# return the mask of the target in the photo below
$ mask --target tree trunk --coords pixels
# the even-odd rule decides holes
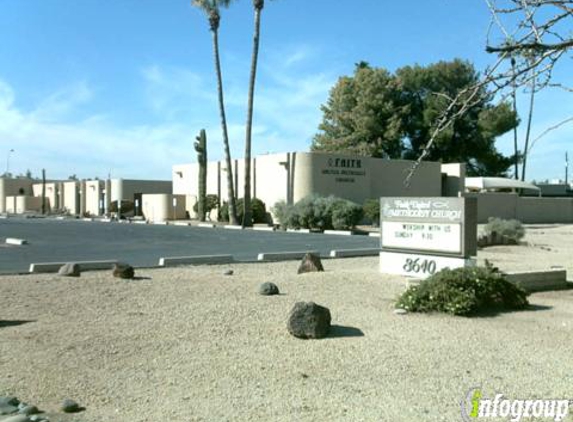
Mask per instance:
[[[244,216],[242,226],[244,227],[252,225],[251,198],[251,148],[252,126],[254,102],[254,93],[256,78],[260,31],[260,19],[262,7],[255,7],[254,27],[253,46],[249,86],[247,115],[244,165],[245,169],[244,188]]]
[[[535,94],[536,79],[534,76],[531,83],[531,89],[529,109],[527,126],[525,138],[524,147],[523,159],[521,180],[525,182],[526,168],[527,158],[529,153],[528,148],[529,150],[529,144],[531,129],[532,118],[533,114]]]
[[[196,137],[195,148],[197,155],[199,168],[198,197],[197,212],[199,221],[204,222],[206,214],[206,191],[207,169],[207,158],[206,133],[204,129],[202,129],[199,136]]]
[[[213,44],[215,64],[217,79],[218,96],[223,138],[226,165],[227,181],[229,220],[230,224],[234,225],[238,224],[236,209],[233,175],[233,171],[230,152],[226,118],[224,106],[223,86],[219,56],[218,39],[218,30],[212,30],[213,38]]]

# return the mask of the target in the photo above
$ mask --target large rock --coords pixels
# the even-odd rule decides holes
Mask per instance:
[[[329,309],[316,304],[313,302],[297,302],[291,312],[287,323],[288,330],[293,336],[304,339],[317,339],[326,337],[330,329],[331,321],[331,315]]]
[[[259,288],[259,294],[267,296],[274,295],[278,295],[279,291],[278,286],[277,287],[274,283],[268,282],[264,282]]]
[[[302,260],[300,265],[298,269],[298,274],[310,272],[320,272],[324,271],[321,261],[320,257],[318,255],[311,253],[306,253]]]
[[[124,263],[115,263],[113,269],[113,276],[117,278],[126,279],[133,279],[134,277],[135,271],[134,273],[134,268],[128,264]]]
[[[75,263],[67,263],[60,267],[60,268],[58,272],[58,275],[68,277],[80,277],[81,273],[80,267],[79,264]]]

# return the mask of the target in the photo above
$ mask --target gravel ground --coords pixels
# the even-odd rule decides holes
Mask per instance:
[[[461,420],[459,403],[471,388],[481,386],[486,397],[500,392],[511,398],[573,398],[573,363],[571,359],[573,316],[573,290],[532,294],[532,310],[471,319],[439,315],[393,314],[393,300],[404,290],[403,279],[379,274],[377,257],[324,261],[326,272],[296,275],[298,262],[192,267],[138,271],[139,280],[127,281],[112,278],[111,272],[85,272],[80,279],[64,279],[54,275],[0,276],[0,394],[14,395],[47,411],[53,421],[103,422],[110,421],[456,421]],[[505,270],[542,269],[558,264],[573,272],[573,226],[535,227],[528,229],[528,246],[502,246],[480,251],[479,260],[488,259]],[[311,300],[330,308],[334,325],[331,337],[321,340],[299,340],[287,334],[286,319],[295,302]],[[68,396],[87,408],[73,417],[57,413],[61,401]],[[282,291],[280,296],[265,297],[257,294],[259,284],[267,280],[276,283]],[[222,275],[227,268],[235,270],[232,276]]]

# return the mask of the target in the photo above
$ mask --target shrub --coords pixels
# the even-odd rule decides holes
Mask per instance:
[[[363,207],[364,216],[370,221],[373,226],[378,226],[380,222],[380,199],[369,199],[364,202]]]
[[[332,196],[326,197],[322,197],[315,195],[311,195],[302,199],[292,206],[282,201],[275,204],[273,211],[283,227],[288,228],[302,228],[322,230],[331,229],[348,229],[353,227],[361,221],[363,213],[360,206],[350,201]]]
[[[516,244],[520,242],[518,241],[523,238],[525,234],[525,230],[521,222],[517,220],[513,219],[508,220],[497,218],[490,217],[484,229],[485,235],[495,236],[496,234],[500,237],[509,239]]]
[[[257,198],[251,198],[251,210],[253,222],[255,224],[264,223],[268,222],[266,207],[263,201]],[[242,197],[236,200],[236,206],[237,216],[239,223],[242,223],[244,217],[243,206],[244,201]],[[226,201],[221,205],[220,218],[221,221],[229,221],[229,215],[228,202]]]
[[[350,201],[339,199],[333,201],[331,207],[332,212],[331,217],[333,230],[344,230],[351,229],[363,219],[363,210],[361,206]]]
[[[214,209],[217,208],[218,202],[218,195],[214,194],[207,194],[205,200],[205,211],[207,215]],[[198,202],[196,202],[193,206],[193,210],[196,214],[198,211]]]
[[[419,286],[413,286],[401,295],[396,304],[396,308],[402,308],[412,312],[430,312],[434,311],[457,315],[467,316],[488,310],[501,310],[524,309],[528,304],[527,295],[525,291],[506,280],[503,274],[487,264],[485,267],[469,267],[453,269],[445,269],[422,281]]]

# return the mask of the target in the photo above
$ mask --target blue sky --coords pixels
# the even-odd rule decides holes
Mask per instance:
[[[210,160],[223,158],[213,69],[211,37],[204,14],[190,5],[190,0],[0,0],[0,173],[4,171],[10,148],[10,171],[23,174],[28,168],[37,176],[45,167],[49,178],[66,178],[73,173],[82,178],[107,177],[171,179],[171,164],[196,161],[192,143],[200,128],[207,128]],[[329,91],[339,76],[351,74],[355,63],[362,60],[392,70],[405,65],[430,63],[458,57],[472,61],[481,70],[494,59],[484,52],[489,16],[484,0],[412,0],[407,2],[380,0],[267,0],[263,16],[259,74],[256,91],[253,142],[253,153],[307,150],[321,118],[320,105],[326,101]],[[223,12],[220,33],[221,53],[233,158],[243,156],[245,110],[252,35],[252,1],[240,0]],[[564,178],[564,152],[573,155],[573,123],[542,138],[532,151],[527,179]],[[573,93],[554,91],[538,95],[533,136],[573,114]],[[569,58],[560,65],[555,78],[572,86],[573,67]],[[510,154],[513,143],[510,136],[499,140],[500,151]]]

